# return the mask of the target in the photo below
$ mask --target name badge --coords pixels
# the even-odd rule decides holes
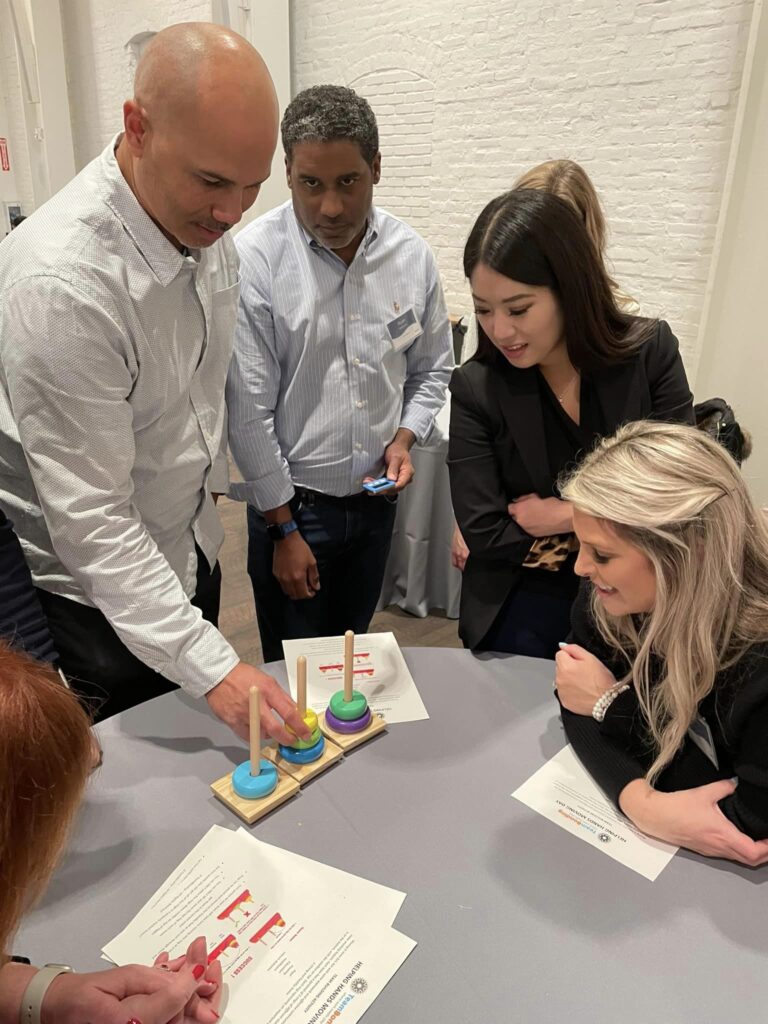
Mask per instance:
[[[688,736],[705,755],[714,766],[715,768],[719,769],[719,765],[711,730],[705,719],[699,714],[692,722],[688,730]]]
[[[387,328],[394,351],[400,351],[417,338],[422,332],[421,325],[415,315],[413,309],[409,309],[387,324]]]

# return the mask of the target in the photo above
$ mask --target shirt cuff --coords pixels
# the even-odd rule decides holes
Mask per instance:
[[[276,470],[257,481],[248,481],[230,484],[228,496],[233,500],[246,502],[261,512],[276,508],[289,502],[294,496],[294,488],[292,482],[282,470]]]
[[[208,479],[209,489],[212,494],[227,494],[229,487],[229,468],[226,450],[218,454],[212,465]]]
[[[416,437],[416,443],[422,445],[427,441],[433,429],[435,420],[435,414],[428,410],[421,408],[411,408],[404,410],[399,427],[408,429],[412,431]]]
[[[215,626],[204,621],[204,629],[201,636],[188,647],[177,661],[164,665],[158,669],[164,676],[181,687],[184,691],[194,698],[202,697],[217,685],[241,660],[235,651]]]

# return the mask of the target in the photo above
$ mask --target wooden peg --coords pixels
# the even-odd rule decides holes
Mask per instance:
[[[346,703],[352,701],[353,689],[354,651],[354,632],[350,630],[345,632],[344,643],[344,699]]]
[[[260,692],[257,686],[250,687],[249,700],[250,738],[250,774],[254,776],[259,774],[261,743],[260,702]]]
[[[307,707],[307,661],[305,656],[301,655],[297,657],[297,701],[299,714],[303,720],[306,713]]]

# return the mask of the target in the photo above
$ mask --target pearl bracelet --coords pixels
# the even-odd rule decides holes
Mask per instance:
[[[609,707],[618,696],[629,689],[629,685],[625,683],[616,683],[604,692],[597,700],[592,710],[592,716],[597,722],[602,722]]]

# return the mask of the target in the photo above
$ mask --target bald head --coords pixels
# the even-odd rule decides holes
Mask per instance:
[[[142,107],[150,121],[158,128],[190,119],[197,121],[211,110],[233,103],[246,115],[249,105],[268,106],[277,103],[270,74],[258,51],[240,35],[222,26],[205,23],[185,23],[168,27],[157,34],[147,46],[137,67],[134,84],[135,101]]]
[[[260,185],[269,175],[277,140],[278,103],[271,77],[262,57],[244,38],[224,27],[205,23],[187,23],[168,27],[150,41],[136,69],[134,97],[124,103],[124,135],[117,149],[118,165],[137,199],[170,240],[180,248],[210,245],[240,219],[243,213],[256,199]]]

